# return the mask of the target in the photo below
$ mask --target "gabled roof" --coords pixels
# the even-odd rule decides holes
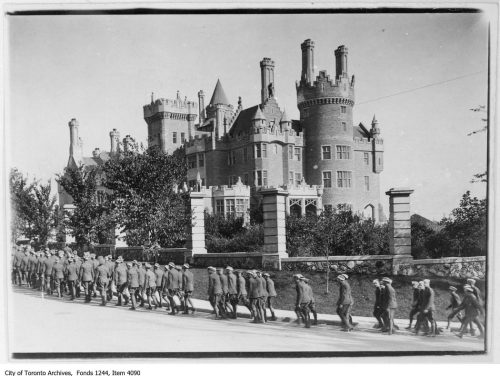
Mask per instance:
[[[245,132],[250,128],[252,124],[252,120],[259,106],[254,106],[243,110],[239,113],[237,118],[234,123],[229,132],[233,136],[238,134],[240,132]]]
[[[210,105],[214,105],[219,104],[229,105],[229,102],[223,88],[219,79],[218,79],[217,83],[210,101]]]
[[[353,129],[353,137],[356,138],[356,137],[361,138],[369,138],[369,133],[366,133],[364,129],[360,126],[354,126]]]

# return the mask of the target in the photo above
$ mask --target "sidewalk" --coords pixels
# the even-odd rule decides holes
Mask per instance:
[[[376,333],[380,333],[380,330],[372,328],[377,320],[373,317],[353,316],[353,322],[358,324],[356,330],[368,331]],[[318,324],[322,324],[340,326],[341,324],[340,318],[336,315],[318,313]],[[275,313],[277,321],[286,322],[294,322],[297,318],[295,312],[293,311],[275,309]],[[198,312],[212,313],[213,309],[209,302],[205,300],[191,299]],[[451,333],[458,331],[460,327],[460,323],[456,320],[451,323],[451,331],[446,330],[447,322],[441,321],[437,321],[437,327],[443,329],[442,335],[454,335]],[[406,335],[416,335],[412,332],[404,329],[408,326],[408,319],[395,319],[393,322],[401,328],[395,332],[395,334]],[[246,318],[250,319],[250,314],[245,306],[238,306],[238,318]]]

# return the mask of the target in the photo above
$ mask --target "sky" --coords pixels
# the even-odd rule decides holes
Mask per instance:
[[[84,154],[90,156],[94,148],[110,150],[109,130],[117,128],[123,137],[129,134],[146,145],[147,126],[143,118],[142,106],[150,102],[151,92],[157,97],[175,98],[177,89],[182,97],[197,101],[197,91],[204,90],[208,101],[219,78],[228,97],[235,106],[241,95],[244,108],[260,103],[260,59],[270,56],[275,62],[275,84],[277,100],[291,118],[298,119],[295,84],[301,73],[301,43],[310,37],[315,43],[315,74],[324,69],[334,77],[334,50],[340,45],[348,46],[348,73],[355,75],[356,103],[353,110],[354,124],[361,122],[368,126],[375,113],[384,139],[384,170],[381,175],[381,201],[387,213],[388,199],[384,192],[393,187],[409,187],[415,190],[411,197],[411,211],[437,221],[458,205],[462,194],[469,190],[478,197],[485,197],[486,185],[469,183],[473,175],[486,169],[486,133],[468,136],[470,132],[482,127],[486,114],[470,111],[487,102],[487,18],[481,14],[368,14],[166,15],[8,16],[8,61],[7,140],[10,166],[39,179],[48,180],[64,170],[69,156],[69,120],[75,117],[79,122]]]

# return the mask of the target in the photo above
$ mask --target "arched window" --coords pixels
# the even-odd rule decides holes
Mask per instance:
[[[301,199],[290,199],[290,215],[292,216],[301,217],[302,213],[301,204]]]

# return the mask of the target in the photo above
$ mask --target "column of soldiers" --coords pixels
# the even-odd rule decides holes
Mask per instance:
[[[12,259],[12,284],[25,285],[62,298],[65,293],[73,300],[83,295],[86,304],[99,294],[102,305],[106,305],[116,296],[118,306],[130,304],[131,310],[146,306],[150,310],[164,307],[171,314],[196,312],[191,298],[194,288],[194,278],[188,263],[181,266],[171,262],[164,266],[135,261],[125,263],[121,256],[113,261],[111,254],[104,257],[86,252],[82,258],[68,248],[62,251],[49,250],[35,251],[29,246],[15,248]],[[276,320],[274,306],[277,295],[274,283],[269,274],[256,270],[235,270],[230,266],[219,268],[209,266],[208,271],[208,297],[216,319],[236,319],[239,305],[247,308],[254,323],[263,323]],[[468,332],[474,337],[475,325],[480,332],[480,337],[484,336],[484,305],[480,290],[473,279],[468,279],[463,288],[465,296],[461,299],[455,286],[449,286],[450,300],[447,330],[455,317],[462,323],[458,334],[460,338]],[[435,319],[435,293],[428,279],[412,282],[413,292],[408,330],[413,330],[416,335],[422,332],[434,337],[440,332]],[[372,280],[375,291],[373,315],[377,321],[374,327],[390,335],[400,328],[394,323],[395,312],[398,307],[397,296],[390,277]],[[313,291],[309,279],[297,273],[292,277],[296,290],[295,311],[298,323],[308,328],[318,323]],[[357,324],[352,321],[352,309],[354,302],[346,273],[336,276],[339,289],[336,310],[342,324],[342,330],[350,333]]]

